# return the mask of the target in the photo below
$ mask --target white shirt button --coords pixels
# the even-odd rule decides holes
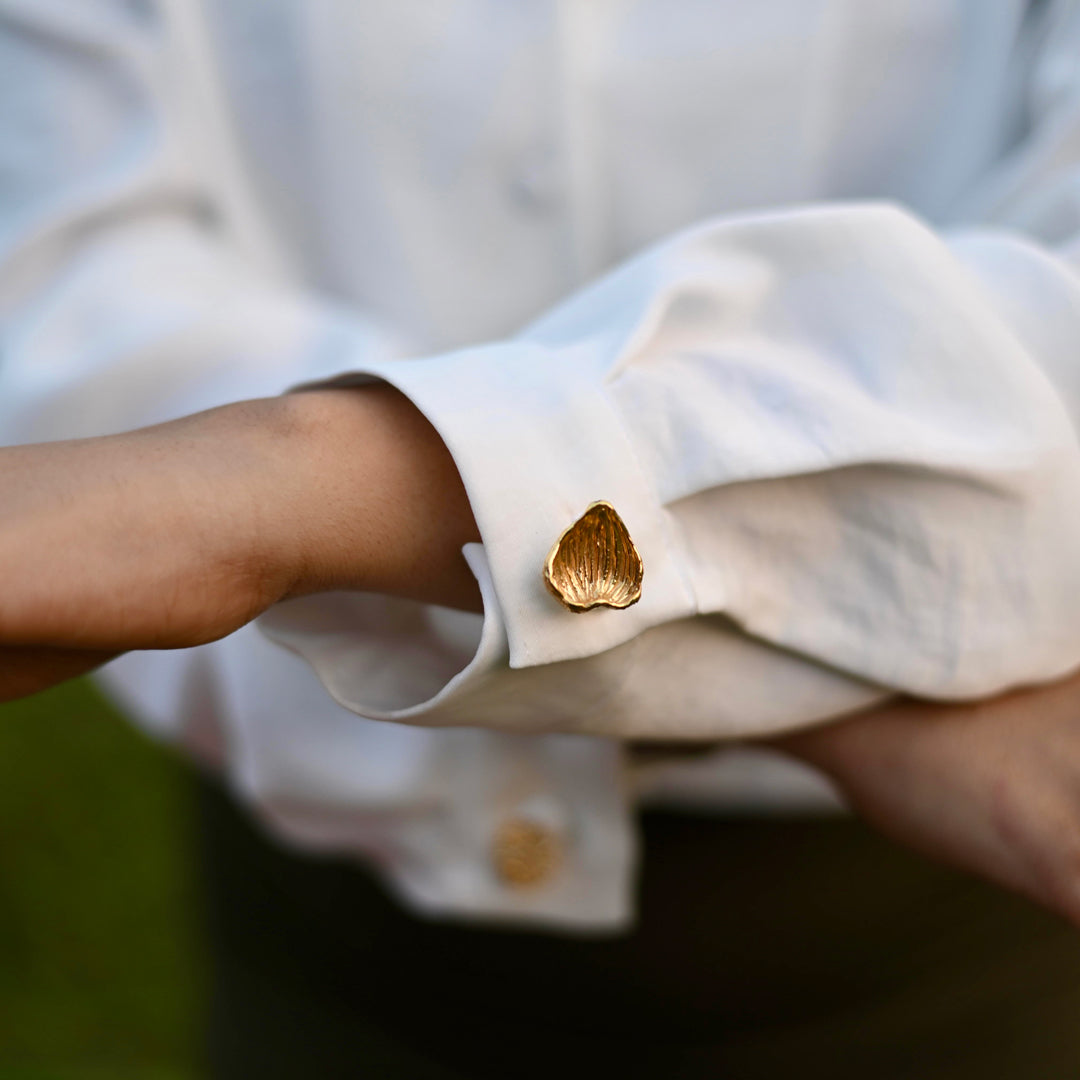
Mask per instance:
[[[513,171],[510,178],[509,187],[511,198],[522,209],[535,213],[551,209],[560,201],[562,187],[558,157],[553,150],[543,149],[524,157]]]

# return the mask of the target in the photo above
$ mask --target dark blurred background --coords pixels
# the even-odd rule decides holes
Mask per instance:
[[[191,872],[188,803],[191,777],[179,760],[128,726],[89,682],[83,679],[28,700],[0,706],[0,1080],[194,1080],[197,1076],[197,1026],[204,983],[204,954],[198,926],[198,904]]]

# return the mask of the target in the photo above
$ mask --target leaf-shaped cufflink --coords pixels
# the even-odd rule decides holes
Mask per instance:
[[[622,519],[610,503],[598,501],[591,504],[580,518],[564,531],[552,548],[545,561],[543,576],[546,586],[570,612],[581,613],[599,606],[625,608],[640,600],[643,575],[643,562]]]

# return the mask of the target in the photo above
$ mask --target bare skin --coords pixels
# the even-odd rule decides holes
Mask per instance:
[[[8,568],[0,592],[0,645],[118,652],[130,649],[184,647],[212,641],[234,631],[281,598],[335,588],[363,589],[478,610],[479,590],[460,552],[463,544],[479,537],[457,469],[437,434],[404,397],[387,387],[356,391],[326,391],[241,403],[118,436],[0,449],[0,567]]]
[[[362,589],[477,610],[478,588],[461,555],[462,544],[480,539],[461,480],[439,436],[405,398],[387,387],[322,391],[232,405],[168,424],[107,438],[0,449],[0,701],[23,695],[87,671],[123,650],[193,646],[227,635],[282,598],[336,588]],[[772,740],[773,745],[826,771],[865,818],[897,841],[1033,898],[1080,925],[1080,674],[1062,682],[964,706],[899,701],[838,723]]]
[[[799,732],[775,741],[774,745],[831,775],[855,811],[887,836],[933,859],[976,874],[1040,903],[1080,926],[1080,674],[1062,681],[969,704],[949,705],[903,700],[815,729]]]

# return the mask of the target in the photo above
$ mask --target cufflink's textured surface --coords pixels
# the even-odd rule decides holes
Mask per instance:
[[[643,562],[621,517],[608,502],[598,501],[591,504],[582,516],[561,535],[550,551],[544,565],[543,576],[546,586],[571,612],[580,613],[599,606],[625,608],[640,600],[643,575]]]
[[[563,860],[562,843],[552,830],[537,822],[522,818],[513,818],[500,825],[493,840],[492,857],[496,875],[507,886],[519,888],[543,884],[557,872]]]

